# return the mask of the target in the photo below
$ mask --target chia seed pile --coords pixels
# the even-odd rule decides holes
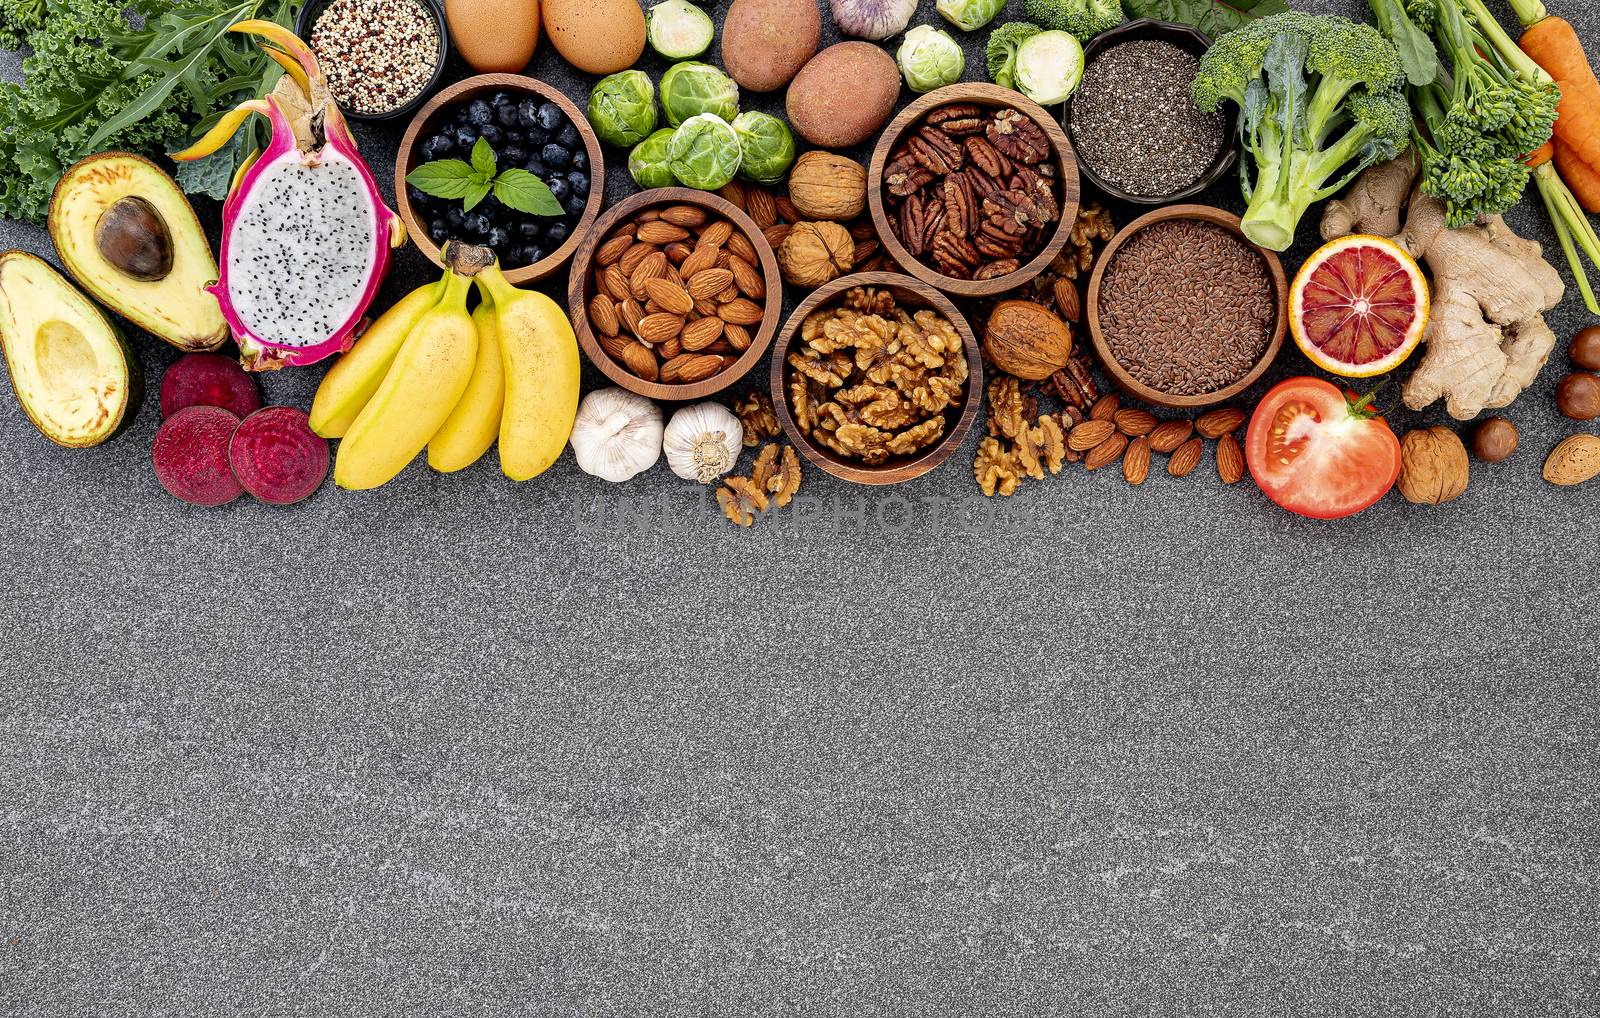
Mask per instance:
[[[1197,396],[1223,389],[1246,376],[1267,350],[1277,317],[1276,295],[1267,265],[1258,251],[1226,229],[1199,219],[1159,221],[1133,235],[1115,254],[1102,279],[1098,307],[1102,335],[1115,358],[1130,375],[1149,386],[1172,395]]]
[[[1225,145],[1228,125],[1223,111],[1206,114],[1195,108],[1190,90],[1199,65],[1197,57],[1170,43],[1142,39],[1109,47],[1086,67],[1080,88],[1071,101],[1071,124],[1078,157],[1107,182],[1139,197],[1165,197],[1189,187],[1201,178]]]
[[[360,114],[381,114],[396,110],[417,97],[427,86],[437,65],[441,44],[439,27],[432,15],[416,0],[333,0],[317,19],[311,34],[311,45],[328,80],[329,90],[340,106]]]

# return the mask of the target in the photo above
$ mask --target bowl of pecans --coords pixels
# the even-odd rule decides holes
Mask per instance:
[[[568,289],[569,314],[583,352],[614,383],[655,400],[678,401],[702,399],[733,384],[755,367],[773,340],[781,310],[781,278],[776,256],[755,223],[733,204],[714,194],[676,186],[637,193],[603,214],[579,246],[571,267]]]
[[[869,167],[868,196],[872,217],[884,247],[905,272],[938,289],[964,297],[987,297],[1019,287],[1043,271],[1067,243],[1080,201],[1077,160],[1061,127],[1045,110],[1018,93],[992,84],[967,82],[936,89],[909,104],[881,134]]]
[[[940,290],[904,274],[866,271],[841,277],[813,291],[786,321],[774,348],[769,377],[772,401],[782,429],[807,460],[833,476],[860,484],[887,485],[909,480],[936,468],[958,450],[975,422],[983,390],[982,363],[977,341],[966,319]]]

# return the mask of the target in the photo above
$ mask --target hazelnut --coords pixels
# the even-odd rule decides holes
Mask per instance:
[[[1557,386],[1556,397],[1558,408],[1563,415],[1574,420],[1587,421],[1600,417],[1600,375],[1584,372],[1573,372],[1564,377]]]
[[[1502,417],[1493,417],[1481,423],[1476,429],[1473,436],[1472,449],[1477,458],[1487,463],[1499,463],[1509,458],[1517,448],[1519,435],[1515,425]]]
[[[860,163],[843,156],[823,151],[810,151],[800,157],[791,170],[788,181],[789,197],[796,209],[808,218],[816,220],[849,220],[861,214],[866,203],[866,172]]]
[[[1569,356],[1574,366],[1592,371],[1600,371],[1600,326],[1590,326],[1578,332],[1573,339],[1569,348]]]

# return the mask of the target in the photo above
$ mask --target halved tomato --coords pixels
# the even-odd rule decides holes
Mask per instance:
[[[1380,500],[1395,484],[1401,468],[1401,443],[1382,417],[1368,406],[1370,399],[1348,394],[1328,382],[1312,377],[1295,377],[1278,384],[1257,404],[1248,429],[1245,446],[1248,465],[1256,484],[1277,504],[1295,513],[1318,519],[1336,519],[1356,514]]]

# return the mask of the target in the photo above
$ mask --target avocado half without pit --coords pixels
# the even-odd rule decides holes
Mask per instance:
[[[142,401],[143,374],[135,353],[113,321],[48,263],[24,251],[0,253],[0,343],[15,395],[31,421],[49,440],[66,447],[94,447],[119,433],[131,423]]]
[[[146,331],[187,352],[215,350],[228,338],[228,331],[218,300],[205,288],[217,281],[218,269],[208,241],[189,202],[172,178],[150,161],[129,153],[109,152],[82,159],[64,173],[53,194],[48,220],[50,235],[64,269],[102,305]]]

